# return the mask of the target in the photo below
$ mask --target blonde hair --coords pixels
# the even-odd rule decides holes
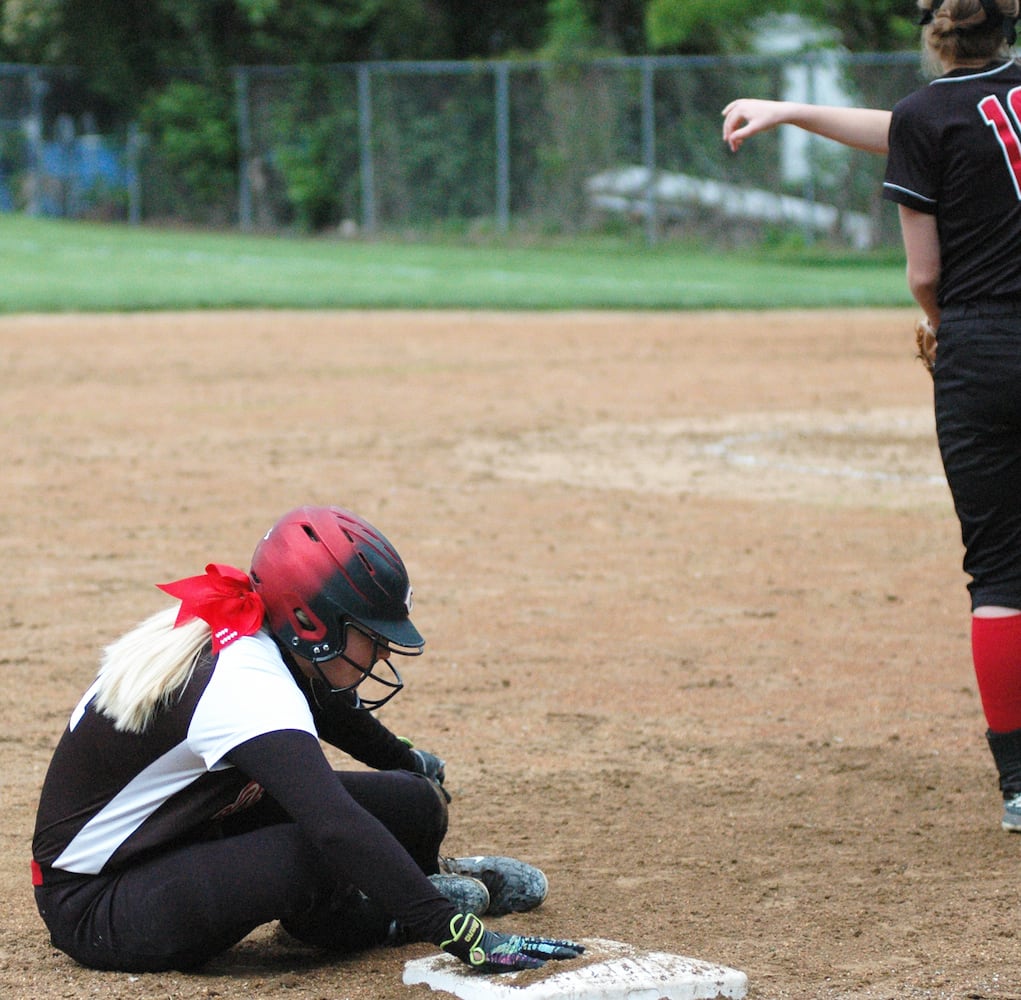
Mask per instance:
[[[141,733],[147,728],[156,713],[170,703],[176,693],[183,689],[190,679],[200,655],[209,642],[211,634],[208,624],[199,618],[173,627],[179,609],[175,606],[154,614],[107,646],[103,652],[95,686],[95,708],[113,720],[116,730]]]
[[[980,0],[943,0],[942,4],[934,0],[918,0],[918,9],[924,13],[932,11],[931,21],[923,28],[923,36],[928,56],[939,64],[928,67],[937,73],[956,66],[981,65],[995,58],[1009,58],[1010,49],[999,22],[992,24]],[[996,7],[1005,18],[1017,18],[1019,13],[1019,0],[995,0]]]

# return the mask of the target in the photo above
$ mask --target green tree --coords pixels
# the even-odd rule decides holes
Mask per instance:
[[[838,30],[843,44],[852,51],[859,52],[894,50],[915,47],[920,42],[917,25],[918,9],[914,0],[843,0],[839,3],[834,0],[790,0],[789,9],[803,14]]]
[[[594,25],[590,21],[588,13],[582,0],[548,0],[547,11],[546,41],[542,49],[542,55],[553,60],[563,61],[579,59],[591,54],[596,45],[597,36]]]
[[[0,11],[0,35],[19,61],[48,65],[75,66],[91,91],[116,110],[136,109],[151,89],[161,84],[170,72],[187,69],[212,80],[217,62],[214,39],[227,31],[229,4],[199,0],[32,0],[5,0]]]
[[[842,45],[853,51],[876,51],[906,48],[917,44],[917,8],[913,0],[776,0],[753,8],[737,0],[649,0],[646,8],[645,25],[649,48],[655,51],[702,52],[736,51],[748,48],[754,36],[755,18],[768,13],[798,13],[837,30]]]
[[[157,213],[198,222],[228,223],[233,210],[236,169],[236,139],[229,99],[222,91],[197,83],[176,79],[144,104],[140,112],[141,123],[152,143],[156,154],[154,170],[159,176],[160,206],[155,206]]]
[[[714,52],[725,51],[741,47],[749,32],[748,24],[752,9],[745,0],[649,0],[646,9],[645,21],[648,44],[653,51],[668,50],[681,53]],[[756,15],[763,13],[763,7],[755,8]]]
[[[308,66],[368,60],[467,58],[535,52],[548,42],[612,51],[644,51],[645,0],[520,0],[497,5],[488,0],[0,0],[0,43],[10,61],[77,67],[92,90],[117,108],[136,108],[152,90],[185,71],[195,80],[212,86],[225,84],[230,66],[267,64]]]
[[[247,51],[234,53],[235,62],[309,65],[379,59],[437,58],[446,54],[448,39],[447,26],[435,9],[441,5],[431,0],[235,0],[247,27]]]

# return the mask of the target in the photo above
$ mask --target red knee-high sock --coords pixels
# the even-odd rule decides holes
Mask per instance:
[[[972,617],[972,653],[979,692],[989,730],[998,733],[1005,733],[1021,729],[1021,614],[997,618]]]

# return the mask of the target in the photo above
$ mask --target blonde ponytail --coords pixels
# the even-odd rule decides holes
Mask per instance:
[[[117,730],[136,733],[143,732],[159,710],[169,704],[173,698],[190,680],[199,656],[211,639],[210,627],[200,619],[194,619],[174,628],[178,607],[173,607],[154,614],[105,648],[97,676],[95,703],[97,710],[112,719]]]

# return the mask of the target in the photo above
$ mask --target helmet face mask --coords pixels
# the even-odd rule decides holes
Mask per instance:
[[[326,660],[311,660],[312,668],[318,681],[325,687],[327,696],[349,693],[353,696],[354,707],[374,711],[382,706],[402,690],[404,683],[397,668],[390,662],[390,655],[416,656],[421,654],[421,649],[395,649],[383,638],[352,620],[342,622],[343,648],[329,659],[342,659],[361,673],[358,679],[348,685],[336,686],[329,681],[321,667]],[[352,631],[359,633],[371,642],[371,653],[368,664],[359,663],[347,654],[348,638]],[[381,691],[377,697],[371,697],[361,686],[366,682],[371,682],[370,691]]]
[[[404,563],[389,541],[367,521],[339,507],[300,507],[281,517],[259,543],[253,555],[250,576],[266,607],[265,625],[283,648],[314,665],[316,674],[329,687],[318,665],[341,656],[367,676],[392,689],[384,699],[360,699],[364,707],[377,707],[399,691],[403,681],[389,661],[390,654],[418,655],[425,642],[411,621],[412,591]],[[378,675],[344,656],[351,626],[375,641],[375,651],[391,676]]]

